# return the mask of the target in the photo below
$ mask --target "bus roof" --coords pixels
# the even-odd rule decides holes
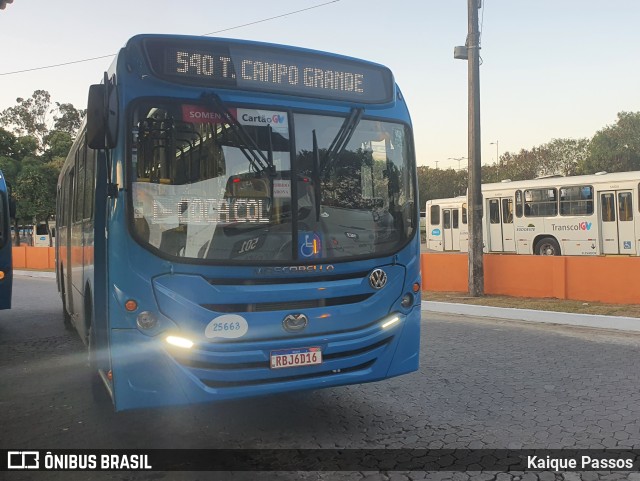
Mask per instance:
[[[482,191],[487,192],[499,190],[512,190],[532,188],[540,188],[567,185],[596,184],[602,183],[617,182],[640,180],[640,171],[631,171],[627,172],[607,173],[591,174],[591,175],[548,177],[529,180],[513,181],[509,181],[485,184],[482,185]]]

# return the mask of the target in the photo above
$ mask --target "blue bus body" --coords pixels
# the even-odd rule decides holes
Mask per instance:
[[[90,349],[90,363],[109,392],[116,410],[196,403],[376,381],[417,370],[420,336],[419,219],[411,121],[404,101],[388,70],[375,64],[319,52],[250,42],[173,36],[140,35],[131,39],[105,75],[107,148],[90,148],[91,126],[79,135],[60,175],[56,221],[56,268],[66,322],[75,327]],[[311,84],[312,67],[293,64],[316,58],[317,95],[304,91],[304,85],[289,93],[273,76],[265,88],[221,82],[213,87],[202,85],[214,70],[208,43],[230,47],[229,59],[221,54],[216,69],[228,68],[233,57],[235,72],[249,81],[260,77],[263,64],[254,57],[264,51],[291,85]],[[382,78],[371,96],[355,102],[349,92],[360,94],[367,89],[368,68]],[[323,137],[316,120],[345,134],[342,151],[329,145],[335,130]],[[163,75],[159,66],[168,57],[178,61],[174,77]],[[236,140],[247,133],[252,135],[264,157]],[[341,201],[353,188],[362,189],[356,208]],[[351,175],[339,165],[345,159],[359,163],[343,188],[340,182]],[[346,72],[353,64],[364,73],[334,73],[330,66],[336,63]],[[186,122],[187,118],[219,115],[218,120]],[[214,181],[224,195],[210,199]],[[287,126],[260,126],[264,118]],[[195,200],[194,187],[210,189]],[[391,139],[374,131],[389,126]],[[277,57],[291,55],[288,66]],[[354,118],[350,130],[345,127],[351,114]],[[393,154],[402,160],[380,160]],[[325,166],[327,174],[311,174]],[[246,171],[232,166],[247,163]],[[216,174],[201,173],[212,167]]]
[[[0,172],[0,309],[10,309],[12,296],[12,280],[13,276],[12,265],[12,247],[10,217],[10,198],[6,180],[1,170]]]

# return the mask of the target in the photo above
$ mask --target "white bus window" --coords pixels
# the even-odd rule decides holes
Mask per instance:
[[[443,228],[446,229],[450,229],[451,227],[451,214],[450,210],[444,210],[443,215]]]
[[[615,199],[614,194],[610,193],[605,193],[601,195],[602,222],[615,222],[616,218],[615,211]]]
[[[493,224],[499,224],[500,222],[499,202],[498,199],[490,199],[489,202],[489,213],[490,223]]]
[[[503,223],[508,224],[513,223],[513,199],[509,198],[502,198],[502,209]]]
[[[468,205],[464,204],[462,206],[462,223],[466,225],[467,223],[467,206]]]
[[[632,196],[632,192],[622,192],[618,194],[619,218],[620,221],[633,221]]]
[[[516,202],[516,217],[521,218],[523,214],[523,206],[522,191],[518,190],[515,192]]]
[[[556,216],[558,212],[557,196],[557,192],[555,188],[550,189],[533,189],[524,191],[525,205],[525,217],[535,217]]]
[[[432,205],[430,209],[430,224],[433,225],[439,225],[440,223],[440,209],[438,205]]]
[[[593,187],[588,185],[578,186],[564,187],[560,189],[560,215],[589,215],[593,214]]]

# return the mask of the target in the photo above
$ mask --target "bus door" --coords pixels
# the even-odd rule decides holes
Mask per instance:
[[[515,230],[513,220],[513,199],[509,197],[488,199],[489,225],[489,251],[494,252],[515,252]]]
[[[442,231],[443,239],[444,251],[460,251],[459,210],[460,209],[442,209],[443,217],[443,233]]]
[[[636,255],[635,236],[635,231],[633,219],[633,194],[631,190],[620,190],[614,191],[600,192],[600,229],[603,254],[623,254]]]

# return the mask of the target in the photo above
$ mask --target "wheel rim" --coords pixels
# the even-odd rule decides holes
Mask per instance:
[[[539,251],[541,256],[542,255],[548,255],[552,256],[556,254],[556,250],[554,246],[550,243],[543,243],[540,247]]]

